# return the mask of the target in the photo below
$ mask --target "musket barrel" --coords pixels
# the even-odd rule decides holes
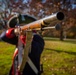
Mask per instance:
[[[62,12],[58,12],[58,13],[53,14],[47,17],[36,21],[23,26],[21,26],[21,30],[25,30],[32,29],[41,28],[42,26],[46,26],[47,27],[52,21],[52,23],[56,21],[58,21],[58,22],[64,19],[64,14]]]
[[[43,19],[44,23],[47,24],[52,23],[50,22],[60,21],[64,19],[64,14],[62,12],[58,12],[58,13],[53,14]]]

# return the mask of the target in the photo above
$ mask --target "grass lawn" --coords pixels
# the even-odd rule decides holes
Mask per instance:
[[[41,62],[43,63],[44,71],[42,75],[76,75],[76,40],[70,40],[60,41],[57,39],[44,38],[46,39],[45,42],[45,47],[41,57]],[[0,42],[0,75],[8,75],[9,70],[12,63],[12,58],[15,47],[12,45],[2,42]]]
[[[41,75],[76,75],[76,40],[68,40],[70,39],[63,41],[59,41],[59,39],[55,39],[47,38],[49,39],[44,38],[46,39],[45,44],[44,52],[43,52],[41,60],[44,65],[44,73]]]
[[[12,58],[14,51],[15,47],[14,46],[7,43],[1,42],[0,43],[0,75],[8,75],[8,73],[10,69],[12,62]]]

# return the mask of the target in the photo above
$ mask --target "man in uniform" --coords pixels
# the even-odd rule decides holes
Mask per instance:
[[[42,37],[35,32],[37,31],[33,31],[34,35],[33,33],[33,37],[31,43],[31,51],[28,55],[31,60],[31,63],[34,64],[30,66],[28,63],[27,61],[26,64],[23,70],[22,75],[40,75],[41,74],[40,71],[40,57],[42,52],[44,48],[44,41]],[[11,44],[16,45],[17,48],[18,42],[18,36],[16,36],[15,31],[14,33],[15,27],[19,24],[27,24],[31,22],[36,21],[36,19],[28,15],[19,15],[14,17],[13,17],[9,20],[7,24],[9,27],[9,29],[3,32],[0,37],[2,40]],[[26,41],[26,37],[28,35],[23,36],[25,37],[22,37],[23,42],[22,43],[23,45],[28,43],[24,42]],[[14,72],[12,71],[13,65],[12,65],[9,75],[13,75],[15,74],[11,72]],[[34,67],[35,67],[35,70],[31,68]],[[37,73],[35,71],[36,69]]]

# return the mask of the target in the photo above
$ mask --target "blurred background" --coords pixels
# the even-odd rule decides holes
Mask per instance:
[[[0,0],[0,18],[4,19],[4,20],[8,21],[9,18],[15,14],[19,13],[22,14],[30,14],[32,16],[37,17],[35,18],[40,19],[50,15],[56,12],[61,11],[66,15],[66,19],[62,22],[59,24],[63,27],[60,28],[62,29],[58,31],[52,30],[54,31],[50,30],[44,31],[42,33],[43,36],[60,37],[60,40],[64,40],[62,39],[66,38],[64,39],[69,38],[74,38],[72,39],[76,38],[76,0]],[[2,29],[2,27],[0,24],[0,29]]]

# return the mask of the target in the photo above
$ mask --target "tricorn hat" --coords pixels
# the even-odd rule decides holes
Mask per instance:
[[[32,23],[30,22],[36,21],[36,18],[29,15],[19,14],[20,15],[15,15],[9,19],[7,23],[8,27],[13,28],[17,25],[20,24],[20,25],[25,24]]]

